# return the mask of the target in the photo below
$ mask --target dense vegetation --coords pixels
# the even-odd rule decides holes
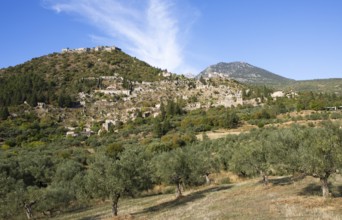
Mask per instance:
[[[49,102],[50,99],[53,99],[54,93],[53,91],[54,87],[53,85],[49,85],[42,77],[36,74],[31,73],[27,74],[16,75],[9,77],[0,78],[0,105],[3,106],[17,105],[21,104],[25,101],[31,105],[36,106],[38,102]]]
[[[276,88],[286,90],[292,90],[296,91],[307,92],[314,91],[318,93],[334,93],[340,95],[342,95],[342,81],[341,77],[336,79],[326,79],[308,80],[296,81],[292,83],[287,83],[280,85],[275,85]]]
[[[152,67],[119,51],[110,52],[52,54],[0,71],[0,219],[17,219],[54,216],[61,212],[91,205],[102,199],[111,199],[113,215],[117,215],[120,198],[138,196],[157,185],[173,185],[178,197],[182,197],[184,188],[209,184],[211,174],[226,170],[245,177],[261,176],[263,183],[268,185],[268,175],[290,175],[297,173],[320,178],[323,197],[330,196],[328,179],[342,167],[342,134],[341,125],[342,113],[338,111],[326,111],[326,107],[342,106],[342,97],[335,94],[304,92],[288,97],[272,99],[270,95],[273,90],[263,86],[246,87],[242,92],[243,99],[258,98],[258,106],[247,105],[229,108],[220,106],[186,112],[184,100],[171,98],[161,102],[159,116],[144,117],[139,109],[136,119],[125,123],[117,123],[107,131],[98,133],[102,123],[95,121],[91,128],[93,133],[82,133],[83,121],[74,122],[78,136],[66,136],[66,115],[77,115],[77,119],[82,118],[79,109],[68,109],[78,104],[76,98],[77,92],[88,92],[103,86],[100,76],[112,76],[116,74],[122,77],[124,89],[131,89],[132,81],[153,81],[161,79],[160,70]],[[216,140],[210,140],[205,132],[221,129],[227,130],[236,129],[247,124],[256,126],[248,132]],[[35,107],[39,101],[56,106],[43,111]],[[295,122],[309,120],[305,125],[279,126],[285,122]],[[310,110],[310,114],[293,116],[293,112],[299,112],[303,110]],[[203,81],[214,86],[215,80]],[[197,140],[202,133],[202,141]]]
[[[110,132],[91,136],[65,137],[65,130],[56,117],[39,117],[27,106],[18,112],[16,117],[8,115],[0,122],[1,151],[0,178],[1,190],[0,195],[1,219],[16,218],[21,219],[26,212],[27,217],[43,215],[51,216],[63,210],[86,206],[99,199],[111,199],[114,216],[118,211],[118,203],[120,198],[128,196],[136,196],[155,185],[164,184],[173,184],[180,198],[184,188],[210,183],[210,175],[221,170],[227,170],[246,177],[261,175],[264,183],[268,184],[268,175],[290,175],[294,173],[301,173],[319,178],[322,184],[322,195],[329,196],[328,179],[342,166],[342,132],[338,124],[328,121],[342,117],[340,112],[319,112],[298,118],[286,117],[282,119],[276,118],[277,115],[296,110],[299,104],[305,102],[305,109],[313,109],[316,98],[329,104],[338,103],[341,97],[308,93],[293,99],[286,98],[265,102],[265,106],[257,108],[249,106],[243,106],[231,109],[222,107],[186,112],[182,108],[182,102],[170,100],[161,106],[161,114],[156,118],[144,118],[140,116],[134,121],[119,125],[117,134]],[[263,127],[269,124],[301,119],[326,121],[318,125],[294,126],[287,128],[266,127],[236,136],[228,136],[224,139],[210,140],[203,134],[203,141],[198,141],[195,135],[200,132],[221,128],[236,128],[247,122]],[[16,110],[12,106],[8,111],[12,112]]]
[[[133,196],[159,183],[174,184],[177,190],[177,195],[181,196],[183,186],[195,186],[203,184],[209,181],[209,175],[220,170],[229,170],[244,176],[262,175],[265,185],[269,175],[282,175],[298,172],[320,178],[322,185],[323,196],[329,196],[328,178],[342,166],[342,133],[338,126],[328,122],[319,127],[295,127],[280,129],[271,128],[251,131],[250,133],[239,136],[228,136],[227,138],[214,141],[195,142],[186,146],[160,152],[151,152],[147,146],[126,146],[113,155],[108,153],[104,147],[98,147],[95,154],[90,154],[86,149],[75,146],[65,140],[60,143],[40,144],[36,146],[24,146],[21,150],[3,152],[1,160],[0,175],[1,181],[1,214],[3,219],[14,218],[25,207],[27,216],[31,217],[35,213],[43,213],[51,216],[56,211],[74,205],[76,200],[79,205],[89,204],[91,199],[102,198],[107,198],[112,200],[113,215],[117,215],[119,198],[125,196]],[[63,147],[67,144],[68,148]]]
[[[41,57],[32,59],[26,63],[0,70],[0,106],[6,106],[22,104],[25,101],[32,106],[36,106],[37,102],[43,102],[51,104],[58,104],[62,107],[70,107],[75,105],[76,97],[79,92],[88,92],[93,89],[102,87],[100,76],[112,76],[117,75],[123,77],[125,81],[145,81],[149,82],[158,80],[162,78],[160,69],[152,67],[146,63],[117,50],[112,52],[99,52],[75,53],[56,53]]]

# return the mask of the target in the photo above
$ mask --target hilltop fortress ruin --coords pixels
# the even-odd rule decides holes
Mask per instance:
[[[77,49],[64,48],[60,51],[63,53],[82,53],[96,51],[94,52],[101,51],[107,51],[109,52],[117,50],[117,51],[121,51],[121,49],[117,47],[113,46],[96,46],[98,47],[88,48],[75,48]]]

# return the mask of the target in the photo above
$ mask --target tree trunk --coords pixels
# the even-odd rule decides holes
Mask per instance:
[[[27,219],[31,219],[32,215],[32,213],[25,208],[25,212],[26,212]]]
[[[206,173],[205,176],[206,180],[206,184],[209,185],[210,185],[211,182],[209,177],[209,173]]]
[[[268,176],[265,172],[261,171],[260,172],[263,179],[263,183],[266,187],[267,186],[269,182],[268,177]]]
[[[265,186],[267,186],[269,182],[268,175],[265,174],[263,177],[263,181]]]
[[[181,182],[178,182],[177,185],[176,194],[176,198],[181,198],[182,197]]]
[[[27,218],[27,219],[31,219],[33,216],[32,210],[32,206],[37,202],[35,201],[31,201],[33,202],[27,203],[25,201],[24,206],[25,211]]]
[[[115,194],[112,199],[112,213],[113,217],[116,216],[117,216],[118,212],[118,203],[120,196],[120,194]]]
[[[327,174],[323,177],[320,177],[321,187],[322,191],[322,195],[325,199],[326,198],[330,197],[330,194],[328,184],[328,180],[329,174]]]

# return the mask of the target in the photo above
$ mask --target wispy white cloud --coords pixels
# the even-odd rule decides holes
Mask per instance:
[[[178,15],[174,1],[166,0],[52,0],[44,0],[45,5],[49,8],[59,13],[63,12],[81,17],[91,24],[100,29],[107,36],[100,36],[90,35],[92,40],[107,43],[111,41],[113,45],[119,41],[129,53],[155,66],[162,68],[166,68],[172,71],[182,73],[191,69],[184,62],[184,50],[185,43],[184,39],[185,29],[189,27],[179,20],[181,16]]]

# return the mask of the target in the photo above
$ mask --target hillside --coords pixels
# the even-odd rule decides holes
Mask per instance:
[[[204,77],[204,78],[219,77],[223,77],[236,80],[237,81],[243,83],[262,86],[264,85],[275,89],[287,91],[306,92],[329,93],[334,93],[338,95],[342,95],[342,78],[328,79],[319,79],[299,80],[295,80],[289,79],[273,73],[261,68],[242,62],[235,62],[227,63],[222,62],[210,66],[197,75],[197,78]]]
[[[16,66],[3,69],[0,70],[0,74],[3,76],[14,74],[33,73],[37,74],[49,81],[54,81],[58,84],[63,82],[72,81],[84,77],[88,77],[111,76],[115,73],[122,77],[132,80],[149,81],[156,81],[163,77],[160,76],[161,70],[153,67],[146,63],[128,55],[119,49],[115,50],[100,50],[98,51],[94,50],[77,52],[72,50],[69,52],[55,53],[36,58]]]
[[[17,105],[26,101],[34,105],[38,102],[43,102],[53,104],[57,104],[59,97],[67,97],[73,101],[78,101],[77,96],[79,92],[89,92],[97,88],[101,88],[101,77],[106,76],[119,76],[126,80],[146,81],[150,82],[162,79],[161,70],[153,67],[144,62],[130,56],[119,50],[111,51],[99,51],[75,52],[55,53],[36,58],[19,65],[0,70],[0,104],[5,105]],[[11,94],[11,100],[8,94]]]
[[[144,117],[159,115],[161,103],[166,104],[168,100],[176,100],[186,110],[223,106],[228,107],[246,104],[256,105],[255,96],[251,96],[251,100],[242,100],[242,90],[247,89],[247,87],[228,79],[214,79],[201,81],[174,74],[152,67],[146,63],[130,56],[119,50],[103,51],[87,50],[82,52],[77,49],[40,57],[19,65],[0,70],[0,105],[5,106],[16,106],[25,103],[32,107],[45,106],[44,112],[54,112],[53,117],[61,118],[65,125],[77,124],[81,121],[89,128],[101,122],[108,131],[108,124],[124,123],[130,120],[134,120],[140,113]],[[57,110],[56,107],[72,107],[71,111]]]
[[[180,199],[175,199],[174,194],[152,195],[140,198],[133,199],[129,198],[122,201],[120,214],[121,218],[112,218],[115,219],[223,219],[337,219],[341,219],[342,213],[339,207],[341,206],[341,193],[338,188],[340,186],[334,188],[334,193],[337,197],[327,201],[317,195],[319,192],[319,186],[318,182],[309,177],[292,181],[291,177],[272,177],[270,186],[266,187],[261,185],[258,179],[229,184],[220,184],[219,182],[211,186],[190,190]],[[96,219],[111,219],[110,206],[107,201],[105,203],[72,213],[63,215],[52,219],[59,220]]]
[[[330,79],[302,80],[291,83],[276,86],[274,87],[279,89],[286,90],[290,90],[297,91],[306,92],[310,91],[320,93],[333,93],[338,95],[342,95],[342,78],[333,78],[335,79]]]
[[[263,86],[250,86],[225,77],[216,77],[193,79],[159,70],[118,50],[100,51],[93,49],[77,49],[34,59],[18,66],[1,70],[0,89],[0,219],[42,219],[56,217],[64,219],[96,219],[109,217],[110,210],[121,219],[140,218],[144,219],[173,218],[178,219],[195,217],[202,218],[248,218],[252,216],[271,218],[288,216],[287,204],[293,203],[304,202],[299,192],[314,185],[314,192],[328,199],[332,193],[334,204],[340,204],[340,180],[336,172],[342,167],[342,96],[307,92],[279,92],[272,99],[273,90]],[[284,188],[278,187],[271,176],[280,176],[287,181],[295,172],[319,178],[310,178],[293,192],[289,183]],[[247,181],[242,184],[227,184],[235,180],[225,176],[221,173],[229,173]],[[319,212],[317,216],[334,216],[337,211]],[[252,179],[261,175],[266,188]],[[324,203],[320,207],[331,210],[336,206]],[[321,190],[316,192],[316,182],[321,179]],[[308,213],[306,208],[300,209],[300,216]],[[290,199],[288,203],[279,198]],[[276,211],[267,209],[271,205]],[[111,60],[119,60],[115,65]],[[178,199],[170,192],[175,192]],[[290,210],[298,211],[291,206]]]
[[[279,84],[292,82],[295,81],[275,74],[261,68],[253,66],[247,63],[241,62],[236,62],[226,63],[222,62],[217,64],[210,66],[201,72],[197,77],[212,77],[216,75],[221,76],[227,77],[243,83],[262,85],[277,85]]]

